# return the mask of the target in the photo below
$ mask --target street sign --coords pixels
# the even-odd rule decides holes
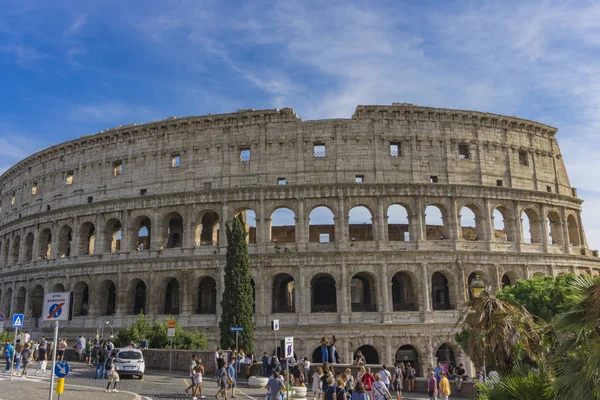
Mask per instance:
[[[47,321],[69,320],[70,301],[71,297],[70,292],[60,292],[56,293],[46,293],[44,296],[44,300],[42,317]]]
[[[273,321],[272,319],[272,330],[274,331],[278,331],[279,329],[279,321],[278,319],[274,319]]]
[[[176,328],[176,320],[170,319],[172,320],[168,320],[168,328]]]
[[[0,333],[2,333],[4,328],[4,323],[2,320],[0,323]]]
[[[230,332],[243,332],[244,330],[244,328],[239,326],[233,326],[231,327],[230,328]]]
[[[0,313],[0,322],[3,322],[5,318],[4,314],[2,313]]]
[[[70,370],[70,366],[69,365],[66,361],[62,360],[57,362],[54,369],[54,373],[57,378],[63,378],[67,376]]]
[[[13,315],[12,326],[14,328],[21,328],[23,327],[23,323],[24,315],[22,314],[15,314]]]
[[[286,337],[284,338],[285,346],[285,357],[286,359],[293,356],[294,352],[294,345],[293,341],[294,341],[293,337]]]
[[[174,337],[175,335],[175,328],[168,328],[167,336],[170,337]]]

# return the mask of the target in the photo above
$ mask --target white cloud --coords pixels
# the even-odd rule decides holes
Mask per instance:
[[[120,102],[107,102],[107,103],[88,105],[78,105],[72,108],[69,113],[69,118],[72,120],[86,122],[97,122],[99,121],[109,123],[120,122],[124,124],[143,122],[151,118],[151,111],[147,108],[143,106],[130,106]],[[124,120],[129,117],[129,121]]]

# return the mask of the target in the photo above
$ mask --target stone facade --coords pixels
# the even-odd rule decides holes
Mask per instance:
[[[351,119],[301,121],[290,108],[182,118],[120,127],[53,146],[23,160],[0,176],[0,312],[25,313],[27,326],[46,328],[48,323],[40,322],[42,294],[55,290],[75,292],[74,319],[64,326],[72,332],[94,331],[108,320],[115,329],[129,325],[140,311],[159,320],[173,313],[184,327],[206,329],[211,344],[217,346],[226,244],[220,225],[237,217],[246,222],[256,306],[256,352],[272,351],[277,344],[269,323],[274,318],[281,320],[280,336],[294,335],[297,356],[317,354],[320,337],[335,334],[340,361],[350,362],[354,351],[361,348],[370,362],[391,364],[394,359],[416,361],[420,370],[439,359],[466,360],[453,339],[460,307],[469,297],[469,284],[476,273],[494,290],[534,275],[556,275],[568,272],[598,275],[600,264],[597,254],[588,248],[581,218],[581,200],[569,183],[553,127],[517,118],[477,112],[419,107],[395,103],[391,106],[359,106]],[[275,215],[285,207],[290,222],[277,223]],[[312,215],[317,209],[331,216],[329,224]],[[466,212],[475,215],[472,227],[461,222]],[[430,222],[431,210],[440,213],[440,222]],[[356,206],[365,220],[352,220]],[[391,214],[404,213],[403,222]]]

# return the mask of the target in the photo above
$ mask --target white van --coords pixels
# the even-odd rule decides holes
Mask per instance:
[[[127,375],[136,376],[142,379],[145,372],[145,363],[142,351],[138,349],[127,348],[123,348],[118,351],[115,362],[115,368],[119,375],[122,376]]]

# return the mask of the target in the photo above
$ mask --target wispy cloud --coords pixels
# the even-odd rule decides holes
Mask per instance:
[[[152,119],[152,112],[147,108],[143,106],[131,106],[118,102],[107,102],[107,103],[88,105],[78,105],[72,108],[69,113],[69,117],[71,120],[84,122],[88,123],[92,121],[109,123],[122,122],[125,124],[143,122],[148,119]],[[129,122],[123,122],[127,120]]]

